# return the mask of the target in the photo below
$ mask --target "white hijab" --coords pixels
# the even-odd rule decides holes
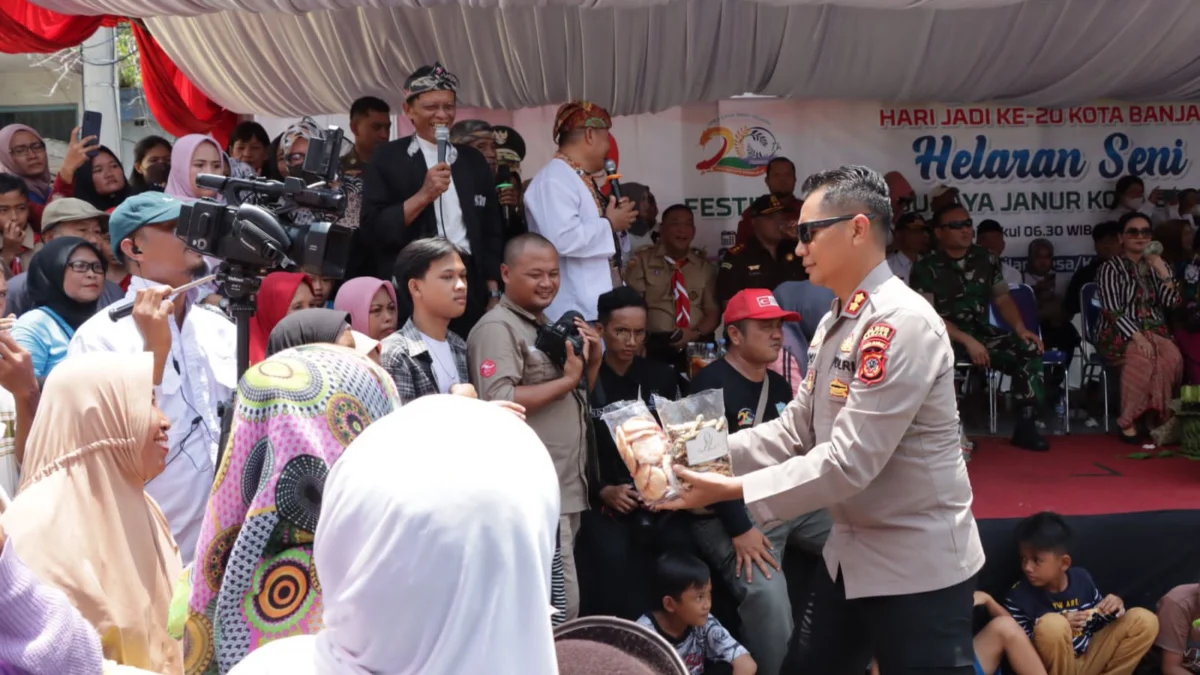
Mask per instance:
[[[314,564],[323,589],[325,630],[316,635],[278,640],[254,651],[230,672],[234,675],[454,675],[477,673],[521,673],[525,675],[558,675],[551,623],[551,568],[560,504],[557,476],[544,445],[525,423],[501,408],[466,397],[441,395],[420,398],[372,425],[354,441],[328,476],[314,547]]]

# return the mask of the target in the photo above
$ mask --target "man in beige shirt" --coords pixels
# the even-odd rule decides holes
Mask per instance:
[[[930,305],[890,272],[884,257],[891,212],[887,187],[881,175],[866,167],[846,167],[813,175],[806,181],[797,248],[814,283],[832,289],[837,297],[810,344],[808,373],[798,396],[779,419],[733,435],[729,441],[738,478],[677,470],[694,487],[670,507],[691,508],[741,497],[763,527],[827,506],[835,524],[823,551],[828,574],[817,574],[810,630],[797,631],[792,672],[831,675],[862,673],[872,652],[883,675],[973,675],[972,622],[974,578],[985,560],[971,507],[972,493],[959,445],[952,350],[944,324]]]
[[[688,343],[711,340],[721,318],[715,295],[716,268],[698,250],[691,248],[696,232],[693,211],[682,203],[667,208],[663,215],[657,243],[639,250],[632,257],[625,271],[625,282],[644,296],[648,305],[646,350],[649,358],[674,366],[681,372],[687,372],[686,349]]]
[[[470,333],[467,341],[468,372],[481,400],[510,400],[524,407],[527,421],[549,451],[559,478],[561,493],[561,515],[559,539],[567,589],[567,619],[578,616],[579,596],[573,543],[580,526],[580,514],[589,508],[586,475],[588,436],[587,417],[590,413],[585,392],[579,387],[585,375],[584,354],[576,354],[568,343],[566,364],[555,363],[548,354],[536,347],[538,327],[548,322],[543,314],[559,290],[559,257],[553,245],[539,234],[523,234],[508,243],[501,269],[506,291],[495,308],[486,313]],[[581,328],[592,371],[597,371],[603,354],[598,335],[585,324]]]

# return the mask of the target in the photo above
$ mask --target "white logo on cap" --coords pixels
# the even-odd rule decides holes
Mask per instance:
[[[776,300],[771,294],[766,296],[761,296],[757,298],[757,303],[759,307],[779,307]]]

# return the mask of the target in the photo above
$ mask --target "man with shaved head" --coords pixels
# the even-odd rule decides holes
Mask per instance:
[[[567,619],[578,616],[579,594],[574,557],[574,543],[582,512],[589,509],[586,478],[589,402],[583,384],[595,382],[603,355],[599,335],[580,319],[576,324],[585,340],[584,354],[576,354],[568,342],[565,363],[557,363],[537,345],[539,328],[548,323],[545,312],[555,300],[560,287],[559,253],[549,241],[539,234],[527,233],[513,238],[506,246],[500,272],[506,289],[497,306],[486,313],[470,333],[467,342],[469,374],[481,400],[510,400],[525,407],[527,422],[544,442],[556,468],[561,492],[560,544],[567,590]]]

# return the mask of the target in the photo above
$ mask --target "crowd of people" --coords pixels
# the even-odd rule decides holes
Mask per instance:
[[[952,187],[938,186],[927,218],[904,177],[853,166],[813,175],[798,190],[795,164],[780,156],[765,165],[766,192],[743,213],[735,244],[715,262],[695,245],[695,214],[683,203],[660,209],[649,186],[628,182],[620,200],[603,185],[612,119],[600,105],[576,100],[561,106],[550,132],[559,152],[525,181],[523,138],[513,129],[456,118],[457,77],[437,63],[408,77],[403,110],[416,132],[392,141],[389,104],[368,96],[350,107],[353,141],[334,184],[348,203],[338,222],[354,231],[346,279],[275,270],[263,277],[249,331],[250,370],[238,377],[236,328],[219,284],[173,292],[218,267],[174,234],[185,204],[225,197],[196,183],[200,174],[271,178],[301,176],[316,124],[304,118],[273,139],[254,121],[240,124],[225,147],[205,135],[141,140],[128,177],[114,153],[75,132],[56,176],[38,131],[18,124],[0,129],[0,317],[0,410],[11,451],[0,456],[0,673],[93,673],[125,667],[159,673],[610,673],[614,658],[555,657],[554,628],[586,615],[625,618],[624,630],[673,649],[680,673],[996,673],[1004,661],[1018,675],[1130,674],[1154,643],[1165,673],[1200,672],[1200,588],[1174,589],[1156,615],[1099,593],[1084,569],[1071,564],[1069,527],[1055,514],[1037,514],[1017,529],[1024,579],[1001,604],[974,587],[984,556],[973,517],[958,415],[964,369],[1009,374],[1017,407],[1013,444],[1048,451],[1042,421],[1069,384],[1045,354],[1093,344],[1120,376],[1119,437],[1135,442],[1170,421],[1180,382],[1200,383],[1200,249],[1195,248],[1196,191],[1149,196],[1134,176],[1118,182],[1115,218],[1093,228],[1097,256],[1059,293],[1051,241],[1032,241],[1023,271],[1003,263],[1004,229],[993,220],[976,224]],[[678,471],[693,487],[678,503],[652,506],[639,492],[601,416],[616,403],[675,399],[720,389],[738,478]],[[282,201],[269,204],[302,224],[321,215]],[[785,555],[807,559],[812,578],[787,578]],[[1073,315],[1091,311],[1089,287],[1098,307],[1094,330],[1076,331]],[[1036,326],[1019,305],[1018,285],[1034,290]],[[716,357],[697,365],[692,347],[720,343]],[[134,305],[125,319],[101,311],[121,301]],[[970,645],[973,607],[988,615]],[[440,160],[437,137],[448,128],[450,151]]]

